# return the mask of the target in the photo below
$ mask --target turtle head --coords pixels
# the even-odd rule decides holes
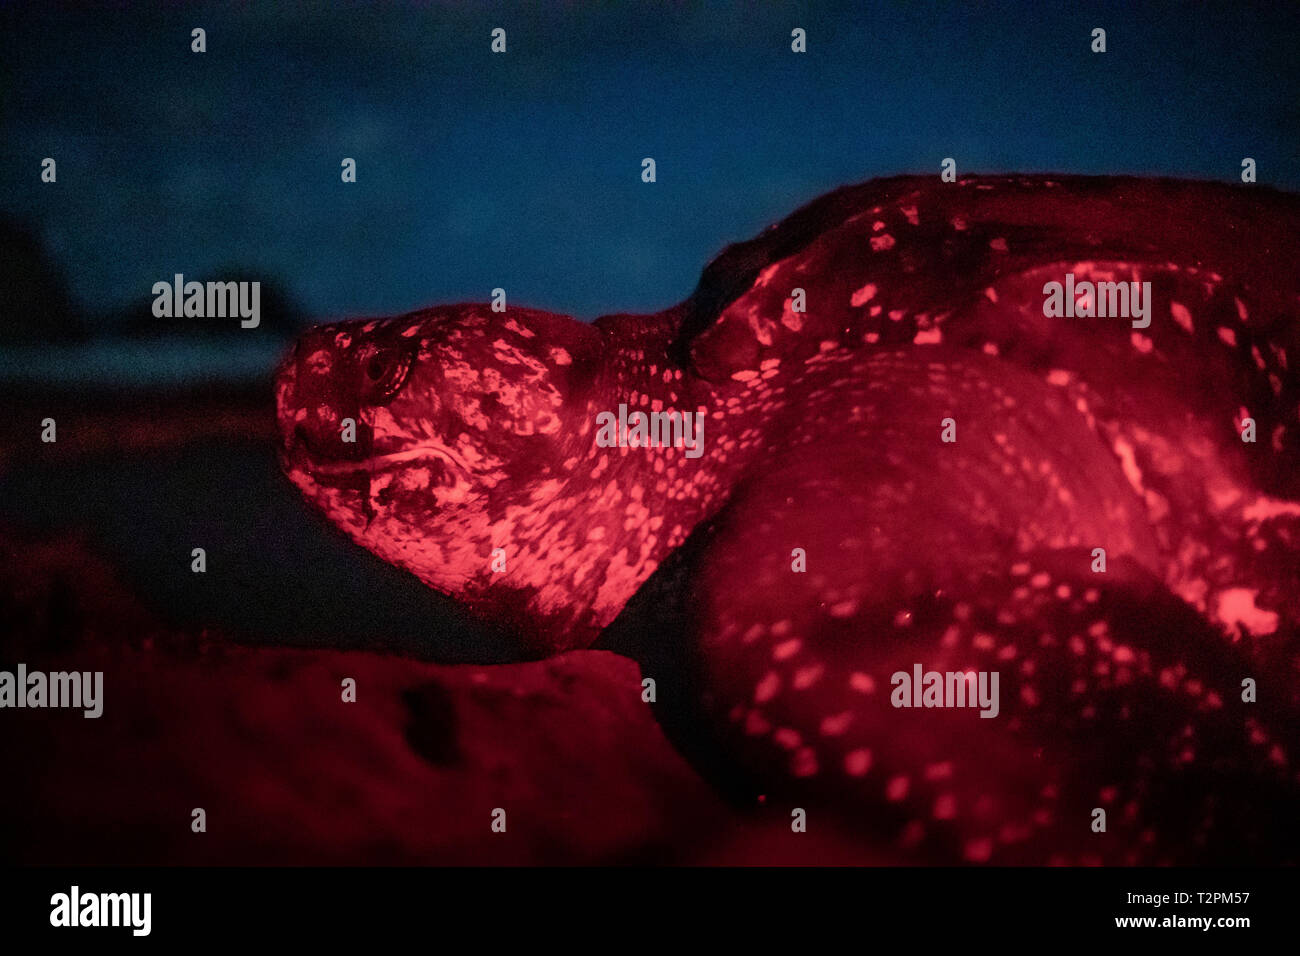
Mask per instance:
[[[516,308],[501,314],[479,304],[435,308],[392,319],[347,321],[315,327],[300,338],[276,374],[276,399],[282,464],[289,478],[326,517],[361,545],[445,593],[473,601],[491,587],[494,551],[516,546],[514,516],[554,486],[578,438],[566,422],[589,381],[601,340],[598,331],[569,317]]]

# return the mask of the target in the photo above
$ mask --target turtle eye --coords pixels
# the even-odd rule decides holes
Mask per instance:
[[[398,394],[408,378],[413,362],[413,353],[411,349],[393,346],[368,346],[361,356],[360,363],[363,380],[362,384],[363,400],[370,405],[383,404],[390,401]]]

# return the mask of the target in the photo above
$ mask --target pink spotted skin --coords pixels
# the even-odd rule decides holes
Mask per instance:
[[[1300,199],[1258,187],[1116,177],[889,178],[835,191],[714,259],[689,300],[654,316],[610,315],[590,324],[530,309],[467,304],[321,326],[302,336],[276,378],[283,467],[309,501],[357,543],[516,632],[526,653],[541,655],[599,643],[635,655],[661,687],[660,720],[702,766],[724,765],[737,792],[833,815],[905,862],[1106,864],[1296,862],[1300,849],[1295,817],[1300,599]],[[893,706],[891,676],[920,664],[927,670],[998,672],[1000,712]],[[1081,281],[1151,282],[1149,326],[1125,318],[1045,317],[1044,285],[1069,273]],[[702,456],[671,447],[601,447],[597,414],[629,410],[703,412]]]

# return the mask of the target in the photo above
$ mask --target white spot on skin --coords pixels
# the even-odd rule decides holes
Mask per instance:
[[[756,686],[754,697],[756,703],[763,704],[774,698],[780,688],[780,678],[774,671],[768,673]]]
[[[1226,625],[1239,625],[1250,633],[1258,636],[1271,634],[1277,631],[1279,624],[1279,617],[1277,613],[1261,609],[1256,606],[1257,590],[1242,588],[1231,588],[1220,592],[1217,596],[1216,617]]]
[[[1234,485],[1225,482],[1209,484],[1208,490],[1213,508],[1219,512],[1225,511],[1237,502],[1241,497],[1242,493],[1240,489]]]
[[[820,731],[823,736],[840,736],[847,730],[853,719],[853,711],[845,711],[839,714],[826,717],[821,722]]]
[[[801,778],[806,778],[816,775],[818,771],[818,766],[815,753],[810,748],[804,747],[797,752],[791,762],[791,771],[794,776]]]
[[[329,373],[333,365],[331,353],[326,350],[318,350],[307,357],[305,364],[308,369],[312,374],[319,375],[324,375]]]
[[[1300,516],[1300,504],[1280,499],[1275,499],[1264,496],[1259,496],[1254,503],[1242,509],[1242,519],[1253,522],[1257,522],[1280,516]]]
[[[1132,487],[1140,494],[1144,493],[1144,488],[1142,482],[1142,473],[1136,462],[1133,446],[1123,437],[1116,437],[1114,445],[1114,451],[1120,460],[1122,471]]]
[[[901,802],[906,796],[909,790],[910,783],[908,777],[904,775],[899,775],[890,779],[886,787],[886,798],[892,802]]]
[[[871,767],[872,757],[870,750],[863,748],[854,750],[846,754],[844,760],[845,773],[852,777],[864,777]]]
[[[800,746],[802,739],[801,735],[796,731],[790,728],[779,728],[773,734],[773,741],[779,746],[787,750],[792,750]]]
[[[859,672],[855,672],[850,676],[849,685],[854,691],[865,694],[869,694],[873,692],[875,688],[874,680],[869,675]]]
[[[853,307],[860,307],[870,301],[876,294],[878,290],[877,286],[873,283],[868,283],[851,295],[850,305]]]
[[[778,262],[760,271],[759,275],[756,277],[754,285],[757,288],[765,288],[772,280],[778,271],[782,263]]]
[[[802,690],[806,689],[818,681],[824,672],[824,668],[820,665],[811,665],[796,672],[793,683],[796,690]]]
[[[796,638],[784,642],[775,646],[773,650],[773,656],[774,660],[779,661],[787,660],[797,654],[802,645],[802,641]]]
[[[871,238],[871,247],[873,251],[886,251],[894,247],[895,241],[891,235],[887,234]]]
[[[1193,323],[1190,311],[1182,304],[1175,301],[1171,301],[1170,306],[1171,317],[1189,334],[1193,333],[1194,329]]]

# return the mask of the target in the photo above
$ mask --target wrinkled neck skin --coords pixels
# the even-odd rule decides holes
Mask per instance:
[[[715,451],[727,438],[713,385],[693,376],[670,358],[670,345],[680,325],[672,311],[652,316],[618,316],[596,320],[603,344],[593,377],[567,406],[563,428],[573,437],[554,481],[535,488],[509,512],[509,525],[497,535],[508,556],[507,573],[485,572],[468,582],[463,597],[480,612],[524,629],[527,641],[549,651],[590,646],[666,556],[719,507],[736,469]],[[703,412],[702,453],[690,458],[681,447],[600,447],[598,416],[605,412],[618,419],[620,403],[631,412]]]

